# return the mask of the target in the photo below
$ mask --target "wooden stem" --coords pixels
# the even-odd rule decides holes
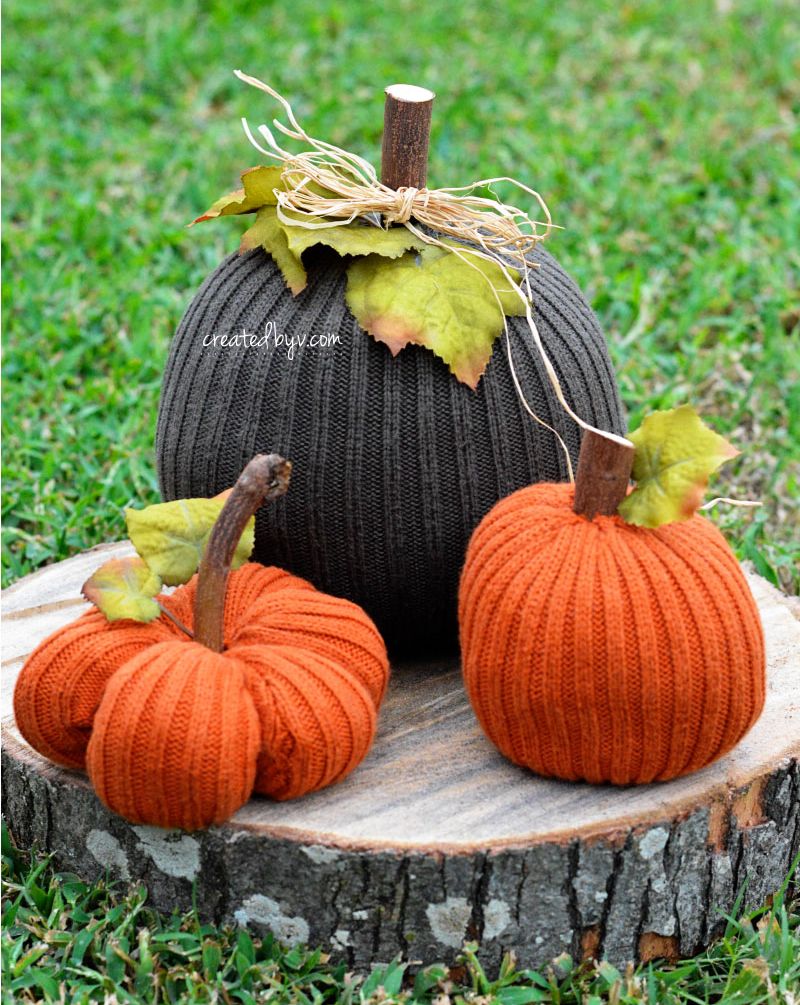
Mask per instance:
[[[277,498],[287,491],[292,464],[277,454],[261,455],[254,456],[243,470],[214,525],[199,568],[194,614],[195,640],[216,652],[222,652],[224,647],[224,612],[227,580],[235,550],[247,523],[263,502]]]
[[[386,94],[382,151],[381,180],[383,184],[393,189],[408,187],[422,189],[426,186],[429,136],[434,93],[424,88],[405,84],[395,84],[384,89]]]
[[[627,492],[634,458],[634,446],[631,442],[612,434],[606,436],[587,430],[582,439],[575,485],[573,511],[591,520],[597,515],[614,515]]]

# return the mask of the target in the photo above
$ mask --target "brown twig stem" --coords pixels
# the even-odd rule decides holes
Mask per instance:
[[[576,478],[573,511],[591,520],[597,515],[611,515],[615,514],[628,489],[634,456],[634,444],[620,437],[586,430],[582,439]]]
[[[385,88],[384,130],[382,146],[381,183],[393,189],[407,188],[420,190],[426,186],[429,137],[434,93],[424,88],[405,84],[396,84]]]
[[[214,525],[200,565],[194,611],[195,640],[216,652],[222,652],[224,647],[224,612],[227,580],[236,547],[248,521],[263,502],[277,498],[287,491],[292,464],[277,454],[261,455],[254,456],[243,470]]]

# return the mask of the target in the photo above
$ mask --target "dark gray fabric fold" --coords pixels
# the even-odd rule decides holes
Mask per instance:
[[[345,262],[326,248],[306,253],[309,287],[294,298],[271,259],[261,249],[227,258],[205,281],[183,317],[172,344],[162,386],[156,446],[159,481],[164,499],[212,495],[230,486],[253,453],[277,451],[294,462],[289,494],[258,511],[255,558],[293,571],[328,592],[357,601],[372,615],[393,651],[428,655],[457,649],[457,587],[465,549],[472,530],[495,501],[530,482],[567,479],[566,464],[554,436],[527,416],[513,385],[504,337],[497,338],[489,365],[475,392],[457,381],[429,350],[411,345],[395,356],[361,329],[345,305]],[[592,424],[623,434],[626,424],[605,342],[594,314],[575,284],[547,252],[534,252],[540,267],[531,272],[537,326],[573,409]],[[509,319],[514,364],[526,398],[537,415],[560,431],[576,461],[580,431],[558,405],[524,319]],[[326,348],[303,345],[290,360],[284,347],[203,347],[204,339],[215,334],[263,333],[267,323],[284,336],[338,334],[340,344]]]

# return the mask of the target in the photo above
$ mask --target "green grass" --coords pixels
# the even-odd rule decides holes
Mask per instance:
[[[275,112],[265,97],[235,81],[230,71],[237,66],[268,79],[289,97],[310,132],[378,160],[383,86],[400,78],[429,85],[438,92],[431,151],[430,183],[453,185],[509,172],[543,191],[560,225],[550,245],[587,291],[607,331],[632,426],[650,409],[690,401],[744,453],[714,484],[715,493],[764,500],[763,510],[719,509],[715,516],[740,554],[785,588],[800,588],[800,516],[791,501],[800,494],[800,355],[798,351],[800,192],[796,122],[800,103],[800,26],[792,0],[603,3],[574,0],[444,3],[401,0],[385,5],[327,0],[250,4],[240,0],[142,0],[132,5],[9,0],[5,9],[5,195],[4,582],[93,544],[124,535],[119,508],[156,500],[153,440],[161,371],[174,325],[201,279],[236,243],[240,224],[229,221],[188,233],[183,226],[255,161],[238,125],[240,114],[262,122]]]
[[[303,1005],[409,1002],[430,1005],[523,1005],[546,1002],[556,1005],[618,1005],[722,1002],[728,1005],[792,1005],[800,992],[800,916],[781,890],[770,909],[728,921],[724,936],[700,957],[670,966],[655,962],[621,973],[607,963],[576,965],[565,955],[540,971],[519,970],[509,956],[496,979],[487,978],[474,946],[466,945],[458,965],[451,970],[435,963],[410,974],[398,961],[361,976],[351,973],[316,950],[284,949],[271,938],[256,939],[243,930],[202,925],[194,915],[165,917],[148,909],[144,887],[117,888],[103,881],[88,885],[69,875],[54,872],[47,859],[19,851],[3,828],[3,1005],[28,1002],[205,1003],[297,1003]]]

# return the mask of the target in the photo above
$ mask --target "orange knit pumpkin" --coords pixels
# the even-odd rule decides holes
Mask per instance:
[[[765,660],[763,636],[757,608],[737,562],[721,533],[701,515],[650,530],[630,525],[617,515],[588,518],[573,512],[574,487],[542,483],[519,490],[495,506],[476,529],[468,549],[460,586],[459,609],[464,680],[475,712],[487,735],[506,757],[545,776],[622,784],[664,780],[697,770],[725,754],[745,735],[762,711],[765,693]]]
[[[229,575],[224,618],[225,652],[217,653],[190,639],[164,616],[149,624],[127,621],[110,622],[94,608],[41,643],[24,665],[13,696],[17,723],[25,739],[43,755],[69,768],[86,768],[99,797],[113,810],[131,821],[192,830],[225,820],[255,791],[279,799],[290,799],[344,778],[365,756],[374,736],[377,710],[389,679],[385,644],[367,615],[353,603],[320,593],[311,584],[278,569],[249,563]],[[158,600],[185,625],[192,626],[196,575],[187,585]]]
[[[69,768],[86,769],[98,795],[112,810],[131,821],[192,830],[225,820],[256,791],[283,801],[341,780],[364,758],[374,737],[377,711],[389,680],[385,643],[368,616],[354,603],[320,593],[309,583],[279,569],[250,563],[229,574],[231,557],[246,519],[262,499],[285,491],[290,466],[282,458],[257,456],[244,471],[212,533],[198,576],[158,601],[178,622],[196,630],[193,640],[164,615],[147,624],[130,620],[110,621],[94,608],[43,641],[27,660],[16,685],[14,705],[18,727],[29,743],[47,757]]]

